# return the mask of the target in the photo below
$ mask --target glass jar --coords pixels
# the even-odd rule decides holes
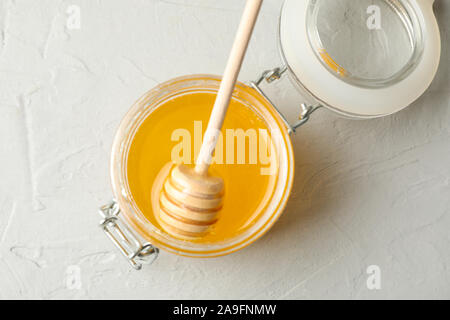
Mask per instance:
[[[151,260],[160,248],[172,253],[184,256],[202,258],[222,256],[244,248],[266,233],[279,217],[284,210],[292,187],[294,171],[293,151],[288,129],[283,120],[270,103],[252,88],[241,83],[237,84],[232,99],[248,106],[266,123],[272,138],[278,161],[278,168],[271,192],[270,200],[249,228],[236,236],[219,243],[199,243],[179,240],[162,231],[160,227],[153,224],[147,219],[137,204],[130,189],[127,173],[127,163],[130,147],[137,131],[144,121],[160,108],[164,108],[168,102],[180,96],[195,93],[210,93],[217,94],[220,84],[220,77],[205,75],[193,75],[174,79],[162,84],[151,90],[135,103],[123,120],[120,126],[113,145],[111,168],[112,182],[115,202],[101,209],[105,219],[102,223],[103,228],[125,254],[130,258],[132,265],[139,268],[144,259],[135,259],[149,255]]]

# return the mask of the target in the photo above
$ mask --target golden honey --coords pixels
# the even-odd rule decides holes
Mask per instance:
[[[153,209],[151,197],[155,182],[162,169],[176,158],[186,164],[194,164],[199,147],[198,136],[204,134],[216,96],[210,92],[190,92],[173,98],[163,103],[144,120],[135,134],[129,150],[126,170],[129,187],[133,199],[140,210],[149,221],[163,232]],[[264,174],[268,167],[272,167],[275,156],[267,150],[271,160],[269,164],[259,157],[264,150],[258,150],[257,160],[254,159],[255,143],[248,136],[245,142],[245,158],[238,149],[239,144],[236,140],[230,144],[230,138],[235,139],[229,133],[238,131],[258,133],[265,132],[270,140],[270,132],[264,120],[249,106],[237,99],[233,99],[222,130],[223,142],[217,147],[224,151],[222,155],[216,151],[216,162],[212,164],[211,171],[225,180],[225,195],[223,208],[218,221],[212,228],[210,233],[202,239],[193,240],[197,243],[219,243],[235,237],[249,229],[266,208],[274,192],[276,172]],[[265,144],[258,141],[259,148]],[[230,145],[235,149],[230,152]]]

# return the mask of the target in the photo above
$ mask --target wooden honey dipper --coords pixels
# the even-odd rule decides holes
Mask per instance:
[[[159,194],[159,199],[152,199],[156,204],[156,214],[160,216],[158,220],[166,232],[175,237],[185,239],[194,239],[203,237],[207,234],[211,226],[217,222],[219,213],[222,208],[224,193],[224,181],[219,177],[210,175],[209,170],[215,148],[218,140],[237,80],[249,43],[263,0],[248,0],[244,12],[219,90],[196,164],[195,169],[184,165],[175,166],[168,174]]]

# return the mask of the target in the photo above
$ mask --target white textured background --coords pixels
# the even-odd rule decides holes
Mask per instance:
[[[140,272],[132,271],[97,226],[99,219],[95,208],[111,199],[108,163],[113,136],[121,118],[136,99],[158,83],[180,75],[196,73],[222,73],[244,0],[0,0],[0,298],[125,298],[450,298],[450,63],[450,0],[437,0],[435,5],[442,33],[443,55],[439,73],[429,91],[417,102],[406,110],[388,118],[368,121],[350,121],[321,110],[294,138],[297,173],[294,191],[286,212],[270,233],[252,246],[231,256],[210,260],[192,260],[163,253],[154,265]],[[280,65],[276,44],[277,20],[282,0],[266,0],[242,74],[241,80],[253,80],[262,70]],[[283,109],[294,118],[301,99],[286,79],[268,89]],[[366,288],[366,267],[374,264],[380,266],[382,273],[382,290],[372,292]],[[66,29],[67,9],[72,4],[81,6],[81,30]],[[78,266],[81,273],[81,289],[71,289],[66,284],[70,266]]]

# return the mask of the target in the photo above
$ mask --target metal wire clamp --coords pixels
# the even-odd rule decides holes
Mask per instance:
[[[100,226],[105,233],[120,251],[127,259],[134,269],[141,270],[143,265],[150,265],[155,261],[159,254],[159,249],[148,243],[142,243],[129,227],[119,219],[120,209],[118,203],[113,200],[112,202],[100,208],[99,212],[103,219],[100,224]]]
[[[285,65],[284,67],[280,68],[275,68],[271,70],[267,70],[263,72],[259,78],[255,81],[250,82],[250,86],[254,89],[266,99],[274,108],[280,116],[287,127],[290,134],[295,133],[298,128],[302,126],[310,120],[310,115],[323,106],[320,105],[314,106],[310,106],[306,104],[301,104],[300,108],[301,108],[300,112],[299,121],[292,125],[290,123],[281,111],[276,106],[264,91],[262,90],[261,85],[264,80],[268,83],[271,83],[277,80],[279,80],[288,69]]]

